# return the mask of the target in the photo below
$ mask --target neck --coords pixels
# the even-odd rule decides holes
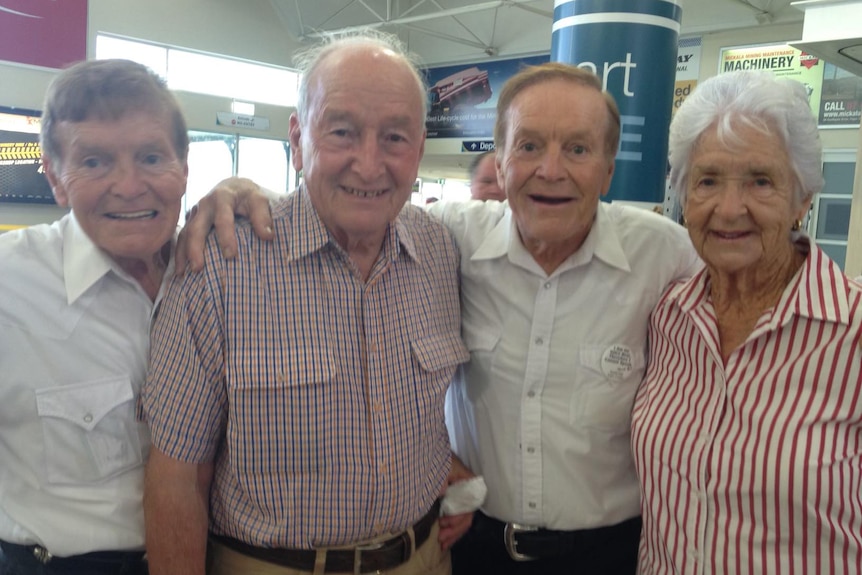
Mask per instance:
[[[787,257],[762,266],[752,266],[738,272],[724,272],[708,266],[711,286],[710,291],[716,312],[720,316],[727,312],[743,312],[757,317],[766,310],[776,305],[795,274],[805,261],[805,255],[793,248]]]
[[[570,239],[564,242],[556,243],[526,240],[521,236],[522,242],[527,250],[536,262],[545,272],[548,275],[552,274],[560,265],[580,248],[584,241],[585,237]]]
[[[135,279],[148,295],[153,302],[157,296],[167,267],[167,259],[164,254],[165,248],[148,259],[114,257],[115,262],[127,273]],[[170,244],[167,244],[165,249],[170,250]]]
[[[379,235],[374,237],[350,238],[336,238],[336,241],[342,249],[346,252],[349,259],[358,270],[363,281],[367,281],[371,271],[383,247],[385,236],[385,231],[383,235]]]

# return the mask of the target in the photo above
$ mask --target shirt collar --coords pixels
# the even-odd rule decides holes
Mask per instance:
[[[282,231],[288,239],[288,261],[295,261],[323,249],[328,245],[337,245],[317,213],[311,202],[306,189],[303,185],[296,192],[292,202],[287,201],[274,208],[274,218],[288,210],[292,210],[292,218],[281,220],[286,228]],[[409,257],[418,261],[418,254],[413,236],[403,219],[403,211],[389,225],[382,249],[384,256],[393,261],[397,258],[402,246]]]
[[[590,231],[580,248],[559,267],[556,273],[586,264],[594,257],[612,266],[627,272],[631,270],[615,226],[606,211],[607,207],[603,202],[599,202],[595,218]],[[473,261],[499,258],[508,254],[512,263],[525,264],[522,260],[525,256],[532,259],[521,240],[510,208],[507,207],[503,217],[484,239],[471,257]],[[537,265],[534,261],[530,266]]]
[[[93,242],[80,226],[75,216],[74,212],[70,212],[67,232],[63,239],[63,271],[67,300],[67,304],[71,305],[109,272],[113,271],[120,277],[137,285],[137,281],[119,267],[113,259]],[[167,279],[173,275],[175,262],[173,253],[176,240],[176,232],[171,243],[170,257],[163,278],[160,293],[164,288]]]
[[[795,242],[798,250],[807,253],[807,257],[784,291],[774,309],[778,311],[769,324],[773,327],[785,324],[795,316],[816,320],[850,324],[850,295],[849,280],[834,261],[829,259],[823,251],[806,236],[802,235]],[[695,308],[704,305],[709,299],[710,282],[708,270],[704,268],[689,280],[675,287],[668,296],[668,302],[676,302],[684,313],[689,313]]]
[[[63,270],[67,300],[67,304],[71,305],[82,295],[112,269],[112,260],[106,253],[97,247],[81,228],[73,212],[71,212],[68,226],[68,232],[64,234],[63,245]]]

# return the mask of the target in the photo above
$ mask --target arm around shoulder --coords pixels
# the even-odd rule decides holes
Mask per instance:
[[[146,528],[146,544],[150,575],[204,575],[205,571],[208,524],[208,511],[209,493],[213,470],[213,463],[187,463],[173,458],[153,447],[147,464],[144,497],[144,505]]]

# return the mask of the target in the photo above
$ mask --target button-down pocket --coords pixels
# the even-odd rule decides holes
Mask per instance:
[[[579,351],[578,358],[579,385],[572,395],[571,418],[572,424],[613,434],[626,433],[630,430],[631,411],[636,391],[644,372],[645,362],[645,355],[642,349],[633,349],[621,344],[582,346]]]
[[[47,471],[49,482],[75,484],[106,479],[143,464],[143,455],[134,410],[135,398],[131,383],[127,376],[36,390],[37,413],[41,417]]]
[[[448,367],[454,367],[469,360],[470,356],[461,338],[456,333],[444,333],[429,336],[412,341],[411,346],[415,357],[425,371],[430,372],[435,372]]]

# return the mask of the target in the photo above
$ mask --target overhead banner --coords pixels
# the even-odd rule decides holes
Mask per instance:
[[[0,0],[0,60],[16,63],[51,68],[62,68],[72,63],[86,59],[87,33],[87,0]]]
[[[497,98],[504,83],[523,67],[548,62],[548,55],[528,58],[502,60],[464,65],[426,69],[425,73],[428,86],[428,114],[426,118],[427,138],[492,138],[496,115]]]
[[[804,85],[808,94],[810,107],[822,127],[854,127],[860,124],[860,105],[862,105],[862,79],[803,51],[786,44],[725,48],[720,51],[719,73],[741,70],[763,70],[768,71],[779,77],[784,77],[798,81]]]

